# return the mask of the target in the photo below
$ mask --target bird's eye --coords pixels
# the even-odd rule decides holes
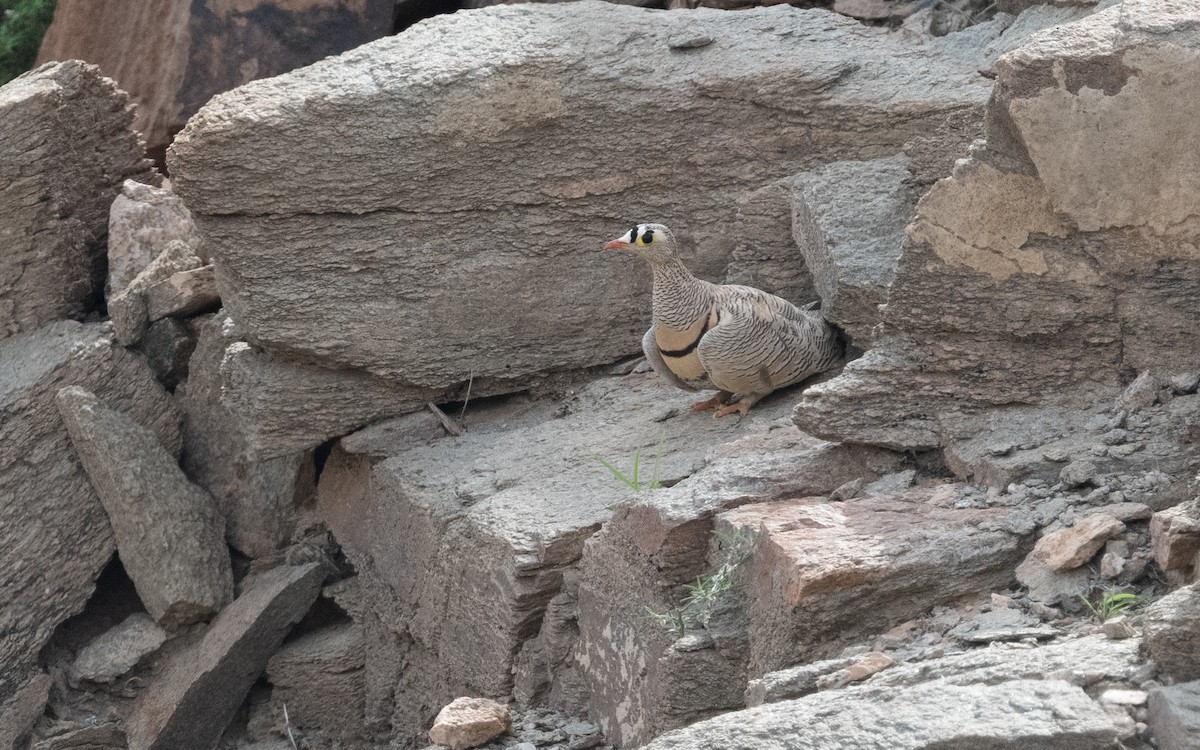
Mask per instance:
[[[647,229],[642,236],[641,240],[641,244],[649,244],[653,241],[654,233],[652,229]]]

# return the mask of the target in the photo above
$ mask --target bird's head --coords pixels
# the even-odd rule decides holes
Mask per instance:
[[[606,243],[604,248],[608,250],[632,251],[651,263],[660,263],[677,258],[677,244],[673,235],[666,226],[659,224],[640,224],[620,237]]]

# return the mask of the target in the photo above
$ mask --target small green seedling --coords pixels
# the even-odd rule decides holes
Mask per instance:
[[[598,455],[593,454],[594,458],[600,463],[622,484],[635,492],[659,489],[661,485],[658,478],[659,468],[663,450],[663,442],[660,438],[652,470],[652,477],[643,485],[641,478],[641,463],[640,458],[641,446],[635,449],[631,471],[628,475],[618,469],[611,463]]]
[[[1079,595],[1082,601],[1098,622],[1103,623],[1111,618],[1125,613],[1138,604],[1141,598],[1136,595],[1128,592],[1107,592],[1101,598],[1099,603],[1095,604],[1085,596]]]
[[[678,638],[699,627],[706,627],[721,598],[734,588],[734,574],[737,568],[749,558],[753,551],[755,540],[753,535],[740,532],[729,534],[714,530],[713,534],[721,540],[723,562],[711,573],[697,577],[695,583],[682,585],[686,593],[678,607],[660,613],[650,607],[645,608],[647,618]]]

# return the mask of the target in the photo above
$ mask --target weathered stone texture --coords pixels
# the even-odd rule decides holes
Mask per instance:
[[[505,731],[511,724],[508,709],[499,703],[487,699],[460,697],[451,702],[439,713],[428,735],[432,741],[451,750],[463,750],[483,744]]]
[[[365,664],[367,657],[362,629],[354,624],[342,624],[307,634],[284,645],[267,663],[267,676],[272,685],[271,704],[287,707],[289,719],[295,727],[319,729],[324,735],[355,737],[362,734],[365,716]]]
[[[934,44],[915,56],[895,37],[825,12],[759,8],[735,15],[712,11],[664,13],[601,3],[499,7],[431,19],[402,34],[290,74],[218,96],[197,115],[172,146],[172,177],[211,243],[221,297],[250,342],[278,355],[333,367],[362,369],[393,380],[397,394],[460,389],[473,375],[477,394],[522,388],[531,374],[611,362],[635,351],[649,316],[645,269],[599,252],[599,240],[633,219],[662,220],[682,236],[691,268],[703,277],[751,279],[798,294],[809,289],[807,280],[784,272],[785,233],[778,221],[758,221],[753,195],[784,178],[829,162],[893,157],[958,115],[977,124],[988,84],[965,62],[942,55]],[[975,132],[943,133],[960,150]],[[787,205],[766,206],[787,222]],[[301,174],[293,155],[310,154]],[[763,258],[761,278],[751,266],[753,257]],[[793,269],[802,263],[791,247]]]
[[[646,618],[647,607],[665,613],[679,604],[672,591],[711,571],[710,546],[719,513],[750,502],[766,503],[791,497],[825,494],[853,479],[875,479],[902,466],[902,457],[879,449],[828,444],[776,424],[743,431],[739,438],[711,449],[705,469],[675,486],[618,509],[613,518],[585,546],[573,595],[577,600],[574,626],[579,634],[565,656],[556,653],[553,641],[541,644],[553,664],[551,678],[578,679],[589,714],[612,741],[627,744],[645,742],[662,732],[742,705],[748,659],[743,609],[731,608],[708,624],[712,639],[680,640]]]
[[[1194,750],[1200,747],[1200,682],[1194,681],[1152,689],[1149,696],[1149,722],[1158,747],[1162,750]]]
[[[38,62],[78,58],[98,65],[139,103],[135,128],[146,136],[150,148],[161,151],[181,127],[211,96],[253,80],[278,75],[383,36],[391,31],[393,0],[265,0],[206,2],[172,2],[160,7],[135,0],[60,0],[39,52]]]
[[[216,499],[218,507],[226,520],[226,534],[231,545],[250,557],[261,557],[286,544],[295,528],[298,503],[312,498],[315,493],[312,455],[298,450],[275,458],[259,459],[253,456],[241,424],[221,401],[223,379],[221,370],[228,348],[237,342],[236,329],[222,312],[199,324],[199,339],[189,365],[189,379],[176,390],[177,402],[184,414],[182,467],[189,478],[209,491]],[[297,397],[297,392],[292,390],[283,394]]]
[[[732,747],[750,750],[784,750],[795,746],[795,737],[803,737],[804,747],[814,750],[966,750],[982,747],[998,750],[1109,750],[1118,747],[1116,731],[1103,710],[1078,687],[1054,680],[1025,680],[993,685],[952,686],[938,683],[897,690],[882,689],[869,696],[850,697],[838,691],[824,692],[791,701],[775,703],[720,716],[661,737],[645,746],[646,750],[725,750]]]
[[[94,307],[103,288],[104,250],[109,206],[126,178],[152,180],[138,137],[130,128],[134,113],[127,97],[95,67],[75,61],[42,66],[0,88],[0,184],[5,185],[0,211],[0,339],[62,318],[78,318]]]
[[[56,400],[75,449],[108,516],[123,565],[148,612],[164,627],[174,628],[210,618],[233,597],[233,588],[229,554],[224,539],[224,523],[210,494],[189,482],[178,466],[176,458],[159,443],[155,434],[77,385],[59,390]]]
[[[171,240],[182,240],[200,254],[200,239],[190,212],[179,197],[165,189],[127,180],[112,203],[109,214],[107,251],[109,268],[106,289],[108,297],[118,295],[162,252]]]
[[[1196,369],[1200,276],[1195,261],[1200,211],[1194,158],[1160,158],[1197,129],[1193,77],[1180,73],[1200,67],[1200,40],[1187,10],[1146,0],[1136,0],[1040,32],[997,62],[997,84],[988,108],[987,141],[920,200],[888,299],[875,347],[836,379],[809,390],[796,413],[800,427],[825,437],[909,447],[937,447],[971,433],[966,414],[1008,405],[1094,403],[1115,394],[1125,373],[1158,367],[1172,373]]]
[[[750,656],[749,671],[754,676],[815,658],[828,658],[856,637],[883,630],[920,614],[928,608],[974,592],[1003,588],[1011,579],[1013,566],[1027,548],[1023,536],[1006,527],[1005,510],[947,510],[929,502],[934,490],[916,488],[902,494],[830,503],[811,498],[779,503],[746,505],[721,515],[721,527],[758,537],[747,575]],[[846,623],[846,612],[857,612],[853,623]]]
[[[166,315],[151,316],[149,290],[161,282],[166,282],[180,272],[184,272],[201,267],[201,262],[193,247],[183,240],[171,240],[163,249],[124,289],[109,300],[108,308],[118,340],[127,347],[139,342],[147,326],[152,320],[160,319]]]
[[[1158,600],[1146,609],[1142,617],[1145,650],[1155,662],[1160,674],[1181,681],[1200,679],[1200,581],[1179,589]]]
[[[150,617],[144,613],[135,613],[103,633],[81,650],[71,666],[70,674],[73,679],[109,683],[132,669],[145,657],[156,650],[166,641],[168,634]]]
[[[93,590],[94,581],[114,551],[113,535],[105,512],[76,455],[53,399],[61,387],[74,384],[88,388],[154,432],[158,441],[176,456],[180,448],[179,417],[169,398],[137,356],[115,345],[106,327],[63,321],[0,342],[0,498],[0,578],[0,632],[9,633],[0,643],[0,704],[7,700],[34,668],[38,651],[62,621],[82,610]]]
[[[128,720],[127,731],[130,750],[207,750],[214,747],[239,705],[293,625],[307,612],[318,594],[325,572],[319,563],[302,566],[283,566],[257,575],[247,581],[241,595],[218,615],[200,642],[179,654],[139,697]]]

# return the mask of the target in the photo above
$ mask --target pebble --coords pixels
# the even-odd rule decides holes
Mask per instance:
[[[1100,701],[1116,705],[1131,706],[1140,706],[1146,703],[1148,696],[1146,692],[1140,690],[1120,689],[1107,689],[1100,696]]]

